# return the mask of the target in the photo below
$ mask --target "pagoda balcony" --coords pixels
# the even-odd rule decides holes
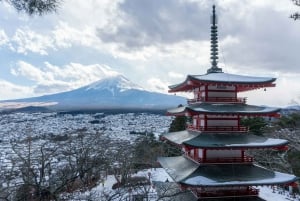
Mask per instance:
[[[224,97],[201,97],[197,98],[189,99],[187,101],[188,104],[193,104],[201,102],[209,102],[226,103],[246,103],[247,99],[248,98],[242,97],[238,98]]]
[[[199,158],[198,161],[200,163],[212,163],[216,164],[223,163],[253,163],[254,160],[253,157],[245,156],[243,157],[234,157],[218,158],[205,158],[207,159]]]
[[[248,127],[240,126],[206,126],[208,127],[200,126],[196,126],[189,124],[188,126],[187,124],[187,129],[193,131],[197,131],[214,132],[248,132]]]
[[[236,197],[253,196],[257,196],[259,193],[259,189],[256,189],[252,187],[249,187],[245,189],[241,189],[223,190],[209,191],[208,189],[202,190],[204,191],[194,189],[192,190],[195,195],[199,198],[215,198],[222,197],[220,198],[231,197]]]
[[[184,155],[186,156],[192,160],[199,163],[214,164],[218,164],[235,163],[253,163],[255,158],[247,156],[239,157],[229,157],[211,158],[196,158],[193,156],[187,153]]]

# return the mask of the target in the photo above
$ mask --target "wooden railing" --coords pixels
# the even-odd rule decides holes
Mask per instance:
[[[231,157],[213,158],[196,158],[193,156],[187,153],[185,155],[191,159],[199,163],[215,164],[226,163],[253,163],[255,158],[247,156],[241,157]]]
[[[203,163],[252,163],[254,161],[253,157],[245,156],[243,157],[237,157],[215,158],[211,158],[201,159],[203,158],[198,159],[198,162]]]
[[[247,99],[246,97],[233,98],[229,97],[208,97],[206,98],[204,97],[201,97],[197,98],[189,99],[187,100],[188,104],[192,104],[200,102],[210,102],[227,103],[246,103]]]
[[[205,127],[201,126],[195,126],[190,124],[186,126],[188,130],[199,131],[216,132],[246,132],[248,131],[248,127],[240,126],[209,126]]]
[[[198,198],[202,198],[227,197],[231,197],[248,196],[256,196],[259,194],[259,190],[251,187],[246,188],[248,189],[240,189],[226,190],[208,191],[209,190],[201,191],[193,190],[193,191],[197,196]]]

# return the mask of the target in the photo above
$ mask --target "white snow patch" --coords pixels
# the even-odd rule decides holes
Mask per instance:
[[[112,76],[108,77],[100,80],[91,84],[86,87],[86,90],[92,90],[90,89],[97,90],[103,90],[105,89],[111,91],[117,88],[121,92],[132,89],[142,90],[146,90],[144,89],[138,85],[132,82],[122,75],[118,74],[120,75]]]

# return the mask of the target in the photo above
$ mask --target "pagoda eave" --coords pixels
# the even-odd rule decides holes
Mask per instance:
[[[279,116],[278,112],[280,112],[281,108],[277,108],[265,107],[257,106],[242,104],[225,104],[203,103],[199,103],[201,104],[197,104],[179,107],[167,110],[167,115],[173,115],[175,116],[180,115],[191,116],[199,114],[222,115],[230,115],[251,116],[262,116],[277,117]]]
[[[271,148],[279,150],[286,150],[288,141],[284,139],[280,139],[268,138],[260,136],[245,134],[241,135],[233,133],[219,134],[200,132],[185,130],[186,131],[173,132],[165,134],[161,136],[161,140],[174,144],[178,146],[185,146],[191,148],[216,149],[240,149],[244,150],[249,149],[269,149]]]
[[[286,150],[286,146],[285,145],[275,146],[243,146],[245,145],[239,146],[194,146],[188,145],[188,146],[190,149],[195,148],[193,149],[198,148],[209,150],[250,150],[257,149],[255,150],[262,149],[269,149],[282,150]],[[181,146],[185,145],[187,144],[183,144]]]
[[[186,187],[196,188],[203,187],[226,187],[243,186],[266,186],[281,185],[285,185],[289,183],[292,183],[298,180],[298,178],[293,179],[291,178],[290,180],[278,181],[270,181],[252,182],[245,182],[247,183],[240,182],[222,183],[212,184],[194,185],[188,184],[184,182],[177,182],[179,183],[182,185],[183,185]]]
[[[265,168],[256,165],[250,164],[198,164],[194,162],[183,156],[179,156],[177,157],[162,157],[158,159],[160,164],[175,181],[186,186],[197,187],[215,187],[238,186],[250,186],[273,185],[288,184],[296,181],[299,179],[296,176],[284,173],[274,172]]]
[[[273,83],[276,79],[277,78],[262,78],[258,79],[255,77],[243,76],[239,76],[231,74],[223,73],[209,73],[211,74],[199,75],[188,75],[185,81],[176,85],[169,86],[170,90],[169,91],[170,93],[191,91],[196,88],[203,86],[234,86],[237,88],[237,92],[241,92],[258,89],[262,88],[275,87],[276,85],[277,84]]]

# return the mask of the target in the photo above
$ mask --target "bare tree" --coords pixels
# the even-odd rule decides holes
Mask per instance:
[[[85,191],[95,185],[99,179],[101,171],[108,167],[108,162],[110,139],[104,136],[100,133],[89,133],[85,131],[79,131],[70,135],[68,140],[57,142],[44,141],[42,144],[40,140],[34,140],[29,137],[25,142],[15,142],[12,146],[14,155],[11,158],[11,164],[15,164],[11,170],[18,174],[5,179],[9,183],[15,180],[19,182],[13,186],[15,188],[4,189],[5,194],[0,192],[0,196],[10,195],[14,200],[59,200],[61,195],[65,193],[70,193],[79,190]]]
[[[53,169],[55,169],[55,163],[57,151],[58,147],[52,145],[50,146],[45,142],[38,146],[33,147],[31,139],[29,137],[27,145],[21,144],[14,144],[12,147],[16,157],[12,158],[12,164],[16,164],[15,167],[15,171],[19,171],[19,175],[15,175],[17,178],[20,177],[20,181],[17,187],[15,194],[15,200],[28,200],[32,199],[41,200],[46,200],[51,197],[56,197],[51,190],[50,182],[53,177]]]
[[[291,14],[290,18],[295,19],[293,20],[298,20],[300,17],[300,13],[298,12],[294,12],[296,13]],[[300,6],[300,0],[291,0],[296,6]]]
[[[248,151],[249,155],[254,156],[256,162],[270,169],[295,174],[300,173],[297,171],[299,168],[298,160],[291,160],[292,157],[296,157],[300,156],[299,151],[300,153],[300,142],[299,137],[300,131],[299,126],[300,128],[300,121],[299,114],[292,114],[290,115],[281,117],[278,121],[273,123],[272,126],[268,127],[265,131],[264,136],[274,138],[285,139],[289,142],[288,147],[281,147],[285,149],[277,150],[278,149],[259,150],[254,150]]]

